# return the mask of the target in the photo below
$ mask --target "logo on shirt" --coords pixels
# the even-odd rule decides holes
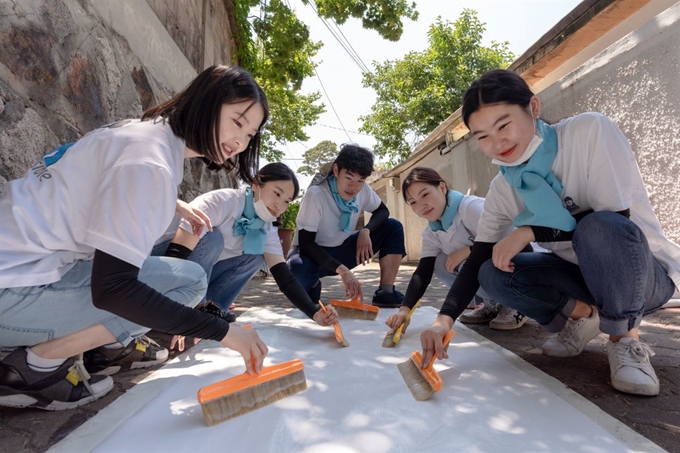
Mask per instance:
[[[581,208],[575,203],[571,197],[565,197],[564,200],[565,208],[570,212],[576,211],[577,210]]]
[[[56,163],[65,153],[69,148],[75,144],[75,142],[71,142],[54,149],[43,156],[42,160],[47,168],[48,167]]]

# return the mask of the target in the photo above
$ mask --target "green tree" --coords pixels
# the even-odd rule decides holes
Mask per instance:
[[[487,70],[506,67],[514,60],[514,55],[509,51],[507,42],[499,43],[493,41],[490,47],[480,45],[486,25],[479,20],[475,11],[465,8],[456,22],[444,21],[440,16],[430,27],[428,33],[429,48],[421,52],[410,52],[403,59],[388,61],[377,65],[374,72],[364,75],[363,86],[375,89],[377,96],[376,103],[372,106],[370,114],[360,117],[363,122],[360,130],[374,136],[377,142],[374,151],[377,155],[388,158],[394,164],[405,160],[415,146],[461,105],[462,95],[472,81]]]
[[[303,164],[298,168],[298,172],[310,176],[315,175],[324,163],[332,162],[339,152],[337,146],[334,142],[326,140],[321,142],[312,148],[308,149],[303,156]]]
[[[280,160],[283,154],[275,148],[276,143],[284,143],[298,140],[304,141],[309,138],[304,132],[304,127],[313,124],[325,110],[325,105],[319,102],[321,95],[317,92],[305,95],[299,92],[304,79],[314,75],[315,63],[311,60],[317,53],[322,44],[310,40],[308,27],[296,17],[286,1],[278,0],[241,0],[232,2],[234,20],[234,38],[236,45],[235,63],[247,69],[259,82],[267,95],[270,111],[270,118],[263,136],[262,156],[270,161]],[[403,0],[317,0],[315,6],[320,17],[333,19],[341,25],[350,17],[361,18],[364,28],[373,29],[386,39],[398,40],[403,30],[402,18],[416,19],[415,3],[410,4]],[[303,0],[304,4],[315,5],[311,0]]]

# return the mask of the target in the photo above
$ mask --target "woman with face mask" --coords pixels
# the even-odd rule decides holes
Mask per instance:
[[[448,188],[447,184],[435,169],[423,167],[416,167],[409,172],[402,184],[402,193],[404,200],[418,217],[428,220],[428,224],[422,232],[421,258],[409,282],[403,303],[398,312],[390,315],[385,322],[393,330],[399,327],[411,309],[424,294],[434,273],[442,284],[450,288],[453,284],[462,265],[469,255],[476,234],[480,216],[483,210],[484,199],[471,195],[466,195]],[[526,317],[514,310],[500,306],[490,299],[486,293],[480,289],[475,297],[482,300],[483,304],[460,317],[460,322],[476,324],[489,323],[490,328],[498,330],[511,330],[519,328],[526,322]]]
[[[199,308],[231,322],[235,319],[227,310],[246,284],[266,263],[281,291],[293,304],[321,326],[328,326],[337,321],[337,312],[331,307],[327,307],[327,312],[323,312],[317,302],[311,300],[307,293],[293,276],[284,258],[277,231],[273,223],[299,194],[299,184],[292,170],[283,163],[271,163],[259,170],[251,186],[237,189],[222,189],[209,192],[194,199],[189,205],[206,216],[214,230],[210,232],[204,230],[197,236],[191,223],[182,219],[170,243],[160,243],[153,252],[158,253],[167,248],[165,256],[187,259],[198,263],[205,269],[208,279],[206,302]],[[177,337],[173,343],[179,342],[179,349],[183,350],[183,338]]]
[[[583,113],[551,125],[539,120],[540,102],[520,76],[509,70],[493,70],[474,81],[464,95],[462,113],[464,121],[482,149],[501,169],[489,188],[474,245],[433,326],[421,335],[425,364],[434,353],[439,358],[448,357],[441,340],[480,285],[495,301],[519,311],[555,333],[542,347],[543,354],[555,357],[571,357],[580,354],[588,342],[601,332],[608,335],[607,349],[612,386],[619,391],[643,395],[658,395],[659,381],[650,362],[653,350],[639,339],[639,326],[643,315],[658,309],[670,299],[680,282],[680,247],[666,238],[653,211],[633,153],[625,136],[610,119],[598,113]],[[517,253],[533,240],[553,253]],[[511,234],[504,234],[509,224],[517,227]]]

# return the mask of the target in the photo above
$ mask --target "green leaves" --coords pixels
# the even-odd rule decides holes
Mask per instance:
[[[256,0],[240,0],[234,2],[234,13],[237,25],[234,31],[236,46],[236,63],[249,71],[260,83],[267,96],[270,109],[270,119],[263,134],[262,157],[270,161],[280,160],[282,153],[275,148],[275,144],[308,139],[303,127],[313,124],[325,110],[325,105],[319,102],[321,95],[317,92],[305,95],[299,93],[304,79],[314,75],[315,64],[312,59],[323,44],[310,40],[308,27],[297,18],[286,2],[279,0],[270,0],[263,2]],[[403,30],[402,17],[416,20],[415,3],[408,3],[404,0],[319,0],[315,2],[320,17],[333,19],[340,25],[350,17],[361,18],[364,28],[374,29],[386,39],[398,40]],[[306,0],[302,0],[306,4],[311,4]]]
[[[364,122],[360,130],[374,136],[377,141],[374,151],[378,156],[387,157],[395,164],[407,159],[415,146],[451,114],[460,107],[463,94],[473,80],[488,70],[505,67],[512,62],[514,55],[509,51],[507,42],[501,43],[492,42],[490,47],[481,46],[485,25],[479,20],[475,11],[465,8],[458,20],[452,23],[439,17],[428,31],[429,48],[421,52],[411,52],[400,60],[387,61],[377,65],[373,73],[364,75],[363,86],[375,89],[378,98],[368,115],[359,118]]]
[[[338,147],[334,142],[326,140],[321,142],[314,147],[307,150],[304,154],[303,164],[298,168],[298,172],[310,176],[315,175],[323,165],[334,160],[338,153]]]

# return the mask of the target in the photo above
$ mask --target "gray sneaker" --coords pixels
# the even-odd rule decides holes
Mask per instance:
[[[497,316],[490,322],[489,327],[495,330],[512,330],[520,328],[526,323],[527,319],[524,315],[515,310],[505,306],[501,306],[500,310]]]
[[[475,309],[465,313],[459,316],[458,320],[463,323],[468,324],[482,324],[487,323],[494,319],[498,314],[500,310],[500,306],[490,301],[484,301],[483,305],[480,306]]]
[[[600,333],[599,327],[600,321],[597,309],[593,306],[593,311],[589,317],[583,317],[576,320],[568,319],[566,324],[562,331],[547,340],[542,347],[542,354],[555,357],[573,357],[579,355],[588,343]]]
[[[650,362],[650,357],[655,355],[651,348],[646,344],[636,339],[623,337],[617,342],[608,341],[607,348],[611,377],[612,386],[619,391],[632,394],[652,396],[659,394],[660,388],[659,381]]]

